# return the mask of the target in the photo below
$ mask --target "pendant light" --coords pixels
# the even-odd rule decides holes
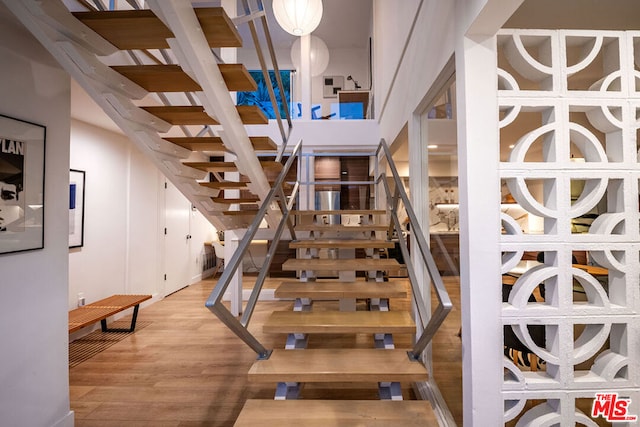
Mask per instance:
[[[327,68],[329,61],[329,51],[327,46],[323,40],[318,37],[311,35],[310,38],[310,70],[311,76],[317,76],[322,74]],[[300,69],[301,63],[301,42],[299,37],[294,42],[291,49],[291,57],[293,65],[296,69]]]
[[[322,0],[273,0],[273,11],[277,22],[284,30],[293,35],[298,36],[309,34],[317,28],[321,20],[323,11]]]

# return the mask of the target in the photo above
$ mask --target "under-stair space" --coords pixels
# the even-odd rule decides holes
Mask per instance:
[[[88,2],[80,2],[89,10],[72,12],[59,0],[44,2],[6,2],[12,11],[131,140],[218,230],[245,228],[250,219],[224,213],[248,208],[255,210],[271,189],[274,178],[282,168],[282,160],[288,137],[283,131],[283,141],[276,142],[267,137],[248,137],[244,125],[268,125],[268,119],[258,106],[235,106],[229,92],[256,90],[257,84],[243,64],[224,63],[218,49],[242,47],[242,41],[234,22],[221,7],[181,8],[173,2],[153,1],[146,2],[151,9],[140,9],[138,2],[128,2],[130,10],[98,10]],[[272,226],[278,223],[279,209],[271,210],[266,222]],[[262,161],[257,155],[270,155],[270,159]],[[258,14],[251,19],[261,20]]]

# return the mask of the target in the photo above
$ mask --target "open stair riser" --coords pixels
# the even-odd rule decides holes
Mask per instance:
[[[281,350],[275,349],[268,360],[256,361],[249,372],[249,380],[253,382],[379,382],[407,382],[428,381],[427,371],[421,363],[410,360],[405,350],[351,349],[323,349]]]
[[[400,311],[394,312],[372,312],[366,311],[344,312],[335,311],[309,312],[298,312],[292,311],[286,312],[276,311],[264,322],[263,331],[267,333],[287,333],[294,331],[301,333],[338,333],[342,334],[359,333],[368,333],[372,334],[379,333],[415,333],[415,325],[409,313]]]
[[[428,381],[429,376],[425,366],[410,356],[406,349],[396,349],[392,335],[405,335],[410,343],[417,328],[409,312],[404,310],[389,311],[388,298],[407,298],[407,283],[383,281],[382,270],[397,269],[401,266],[395,259],[380,258],[377,250],[396,246],[392,241],[361,238],[359,233],[370,233],[373,228],[388,230],[388,226],[379,224],[372,227],[370,223],[361,222],[350,227],[339,239],[335,237],[335,229],[330,233],[318,233],[317,229],[327,226],[320,224],[309,224],[307,229],[313,228],[313,238],[294,241],[289,245],[305,258],[288,259],[283,265],[283,271],[302,271],[299,281],[284,280],[274,293],[276,297],[295,299],[294,311],[275,311],[263,322],[264,333],[287,334],[286,350],[275,349],[268,358],[255,362],[249,372],[249,381],[259,383],[276,383],[275,400],[306,402],[305,391],[310,384],[350,384],[354,387],[377,386],[379,399],[403,400],[403,387],[412,383]],[[378,280],[308,280],[308,271],[328,270],[349,273],[362,270],[373,274]],[[421,420],[415,420],[415,425],[435,425],[433,412],[428,402],[413,401],[408,407],[424,409],[426,416]],[[411,417],[403,419],[403,406],[397,405],[387,415],[392,419],[397,419],[400,425],[412,425]],[[319,249],[346,251],[345,259],[325,259],[317,257]],[[356,348],[343,348],[346,336],[370,335],[374,340],[360,341]],[[334,215],[336,211],[306,212],[293,212],[298,217],[308,216],[318,218],[328,213]],[[340,404],[349,403],[349,392],[345,389],[344,400],[326,406],[327,411],[338,410]],[[328,337],[329,342],[343,342],[335,347],[323,342],[322,348],[317,348],[315,336]],[[307,414],[299,418],[302,425],[313,425],[317,415]],[[323,425],[353,425],[333,417],[325,421]],[[349,254],[355,255],[354,248],[365,248],[365,258],[349,258]],[[247,410],[249,414],[263,403],[250,403]],[[370,216],[368,211],[358,211],[358,215]],[[346,216],[352,211],[339,211]],[[306,227],[297,225],[297,231]],[[266,402],[264,408],[271,408]]]

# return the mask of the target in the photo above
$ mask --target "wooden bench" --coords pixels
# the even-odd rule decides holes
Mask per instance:
[[[69,312],[69,334],[100,321],[101,323],[101,328],[103,332],[134,332],[136,321],[140,303],[151,298],[151,295],[114,295],[84,306],[80,307]],[[111,329],[107,328],[106,318],[129,308],[134,307],[133,315],[130,328],[128,329]]]

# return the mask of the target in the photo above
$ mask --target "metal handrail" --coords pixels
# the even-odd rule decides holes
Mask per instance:
[[[396,187],[393,195],[388,184],[386,174],[380,174],[376,181],[377,185],[382,182],[387,200],[387,206],[393,221],[389,231],[396,230],[398,237],[400,249],[405,260],[411,260],[406,240],[402,236],[401,224],[397,215],[398,201],[402,201],[408,217],[411,230],[431,280],[430,281],[438,299],[438,305],[433,313],[429,312],[418,285],[417,277],[413,266],[410,262],[406,264],[411,286],[414,301],[423,331],[416,341],[412,350],[408,352],[409,356],[417,361],[451,310],[453,306],[445,287],[418,220],[407,195],[389,149],[384,139],[382,139],[376,152],[377,157],[382,150],[388,164]]]
[[[284,155],[288,142],[292,127],[292,123],[288,106],[284,110],[288,126],[287,132],[284,127],[273,88],[271,84],[271,80],[256,27],[254,20],[261,19],[262,26],[265,39],[282,102],[285,103],[286,99],[280,72],[276,58],[275,51],[264,11],[264,6],[262,0],[257,0],[258,9],[260,13],[253,15],[248,0],[242,0],[245,16],[252,18],[247,21],[249,27],[264,79],[274,111],[281,135],[282,139],[282,143],[275,161],[280,161]]]
[[[275,249],[282,235],[285,226],[289,228],[292,240],[296,238],[289,214],[295,195],[288,204],[283,188],[286,176],[301,150],[302,140],[300,140],[294,149],[277,178],[275,182],[247,230],[230,260],[225,266],[223,273],[204,305],[214,314],[233,332],[256,352],[261,359],[268,358],[271,352],[264,347],[248,330],[247,326],[251,317],[270,264],[275,253]],[[277,201],[282,213],[282,218],[276,230],[272,244],[262,269],[244,313],[240,322],[235,318],[221,301],[224,294],[236,272],[240,266],[252,240],[259,228],[262,220],[270,209],[273,201]],[[297,191],[298,185],[293,189]]]

